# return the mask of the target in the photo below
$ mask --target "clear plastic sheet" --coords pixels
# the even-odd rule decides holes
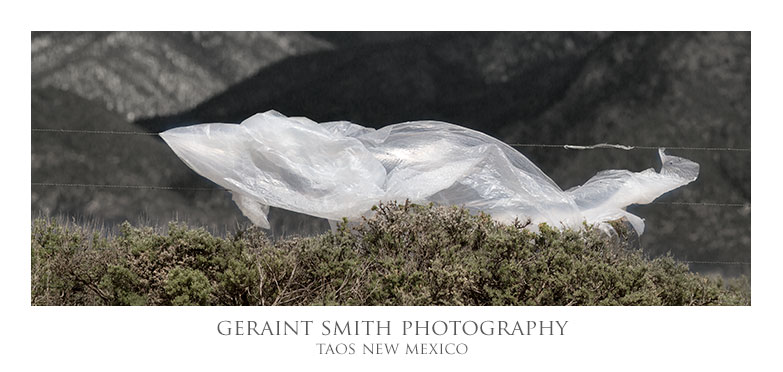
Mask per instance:
[[[624,210],[630,204],[648,204],[664,193],[694,181],[698,177],[699,165],[689,160],[667,155],[660,149],[661,173],[650,169],[640,172],[621,170],[601,171],[581,186],[564,191],[524,155],[503,142],[482,133],[452,124],[433,121],[417,121],[390,125],[378,130],[343,121],[318,123],[305,118],[287,117],[273,110],[250,117],[240,124],[202,124],[168,130],[160,135],[178,156],[193,170],[230,191],[240,210],[256,225],[269,229],[267,215],[270,206],[333,220],[358,220],[380,201],[405,201],[456,205],[487,213],[500,222],[510,223],[516,218],[533,222],[532,226],[545,222],[553,226],[579,228],[582,223],[599,224],[625,216],[640,235],[644,231],[644,220]]]

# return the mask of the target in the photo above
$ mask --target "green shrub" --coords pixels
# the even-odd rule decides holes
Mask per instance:
[[[167,279],[164,285],[165,294],[170,300],[172,305],[207,305],[210,303],[211,289],[210,281],[203,272],[188,268],[176,267],[169,271]]]
[[[140,293],[143,288],[137,275],[131,270],[124,266],[109,264],[106,272],[97,287],[101,289],[111,305],[143,305],[147,303],[146,294]]]
[[[336,231],[312,237],[282,240],[272,243],[257,227],[243,230],[227,238],[214,237],[203,229],[190,229],[185,225],[170,224],[166,234],[158,233],[154,229],[123,224],[117,237],[108,240],[77,226],[66,226],[50,220],[33,221],[31,289],[33,305],[442,305],[750,305],[750,282],[746,277],[729,281],[696,275],[670,257],[648,259],[637,249],[628,248],[629,234],[620,223],[614,225],[620,234],[612,239],[587,226],[579,231],[554,229],[542,223],[534,233],[524,228],[528,223],[498,224],[485,214],[474,215],[462,208],[405,204],[379,204],[374,215],[356,224],[342,223]]]

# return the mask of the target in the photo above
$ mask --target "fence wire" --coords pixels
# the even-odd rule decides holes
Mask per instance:
[[[128,131],[95,130],[80,130],[66,129],[44,128],[32,128],[32,133],[49,133],[72,134],[87,134],[110,135],[131,135],[154,136],[158,136],[159,133]]]
[[[510,146],[515,147],[544,148],[559,148],[573,150],[613,149],[627,150],[633,150],[637,149],[644,150],[656,150],[660,148],[664,148],[668,150],[680,150],[703,151],[723,151],[746,152],[751,152],[750,148],[716,147],[697,147],[675,146],[668,146],[664,145],[660,146],[643,146],[633,145],[611,144],[603,144],[587,145],[559,144],[509,144]]]
[[[712,264],[731,265],[751,265],[751,263],[749,262],[727,261],[682,261],[683,263],[690,264]]]
[[[626,151],[635,150],[656,150],[660,148],[671,150],[708,151],[751,152],[751,148],[719,147],[662,146],[645,146],[603,143],[591,145],[557,144],[529,144],[513,143],[508,146],[526,148],[557,148],[571,150],[617,149]],[[74,183],[31,182],[32,187],[58,187],[126,189],[149,190],[190,191],[204,191],[209,192],[220,191],[225,192],[230,190],[219,187],[188,187],[153,185],[130,185]],[[160,133],[131,131],[92,130],[58,129],[54,128],[31,128],[33,133],[70,134],[105,135],[146,136],[159,136]],[[750,208],[750,203],[687,202],[683,201],[665,202],[654,202],[649,204],[677,206],[702,206],[707,207]],[[751,262],[731,261],[712,261],[686,260],[681,262],[689,265],[694,264],[727,265],[751,265]]]
[[[713,151],[751,152],[751,148],[719,147],[700,147],[678,146],[646,146],[602,143],[591,145],[559,144],[529,144],[513,143],[509,146],[516,147],[549,148],[558,148],[574,150],[611,149],[632,150],[636,149],[647,150],[656,150],[660,148],[664,148],[670,150]],[[95,130],[80,130],[66,129],[44,128],[32,128],[32,132],[37,133],[87,134],[106,135],[130,135],[153,136],[157,136],[161,133],[149,132],[127,131]]]

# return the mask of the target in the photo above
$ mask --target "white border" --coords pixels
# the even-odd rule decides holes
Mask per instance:
[[[773,317],[779,307],[777,267],[780,263],[778,228],[778,169],[779,113],[780,65],[780,40],[771,9],[724,1],[701,2],[659,1],[633,6],[628,1],[510,2],[430,2],[405,0],[371,5],[368,1],[291,2],[268,4],[249,2],[139,1],[119,3],[101,1],[37,2],[6,11],[3,28],[3,102],[11,112],[3,129],[4,210],[3,232],[15,238],[3,247],[7,252],[2,261],[4,318],[3,339],[9,341],[2,364],[23,366],[27,369],[134,370],[143,369],[242,369],[264,370],[270,367],[344,369],[448,368],[461,370],[483,368],[564,370],[594,365],[606,370],[735,369],[777,364],[773,360],[780,323]],[[32,308],[29,304],[29,219],[17,215],[29,209],[29,105],[30,47],[29,30],[114,29],[153,30],[211,29],[226,30],[605,30],[753,30],[753,127],[752,146],[756,152],[752,193],[757,200],[751,237],[757,248],[753,256],[753,303],[752,307],[643,308],[451,308],[433,307],[411,308],[194,308]],[[299,317],[317,321],[329,319],[413,319],[520,319],[569,320],[568,334],[564,337],[514,340],[506,337],[470,340],[471,353],[463,357],[321,357],[313,352],[314,337],[223,337],[216,334],[216,322],[224,319],[281,320]]]

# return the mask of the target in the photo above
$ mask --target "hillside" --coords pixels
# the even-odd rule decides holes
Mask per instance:
[[[106,107],[119,113],[130,120],[165,114],[172,114],[188,109],[266,66],[290,56],[331,48],[329,43],[302,33],[267,32],[45,32],[32,34],[32,84],[34,88],[53,87],[68,91],[87,99],[103,102]]]
[[[427,33],[399,39],[350,43],[348,47],[291,57],[261,70],[222,93],[181,114],[141,120],[136,122],[152,131],[160,131],[183,123],[206,122],[238,122],[258,112],[274,109],[287,115],[305,116],[317,121],[347,120],[376,128],[403,121],[428,119],[448,121],[495,134],[512,120],[519,120],[534,116],[559,97],[579,71],[587,54],[607,37],[603,34],[591,33]]]

